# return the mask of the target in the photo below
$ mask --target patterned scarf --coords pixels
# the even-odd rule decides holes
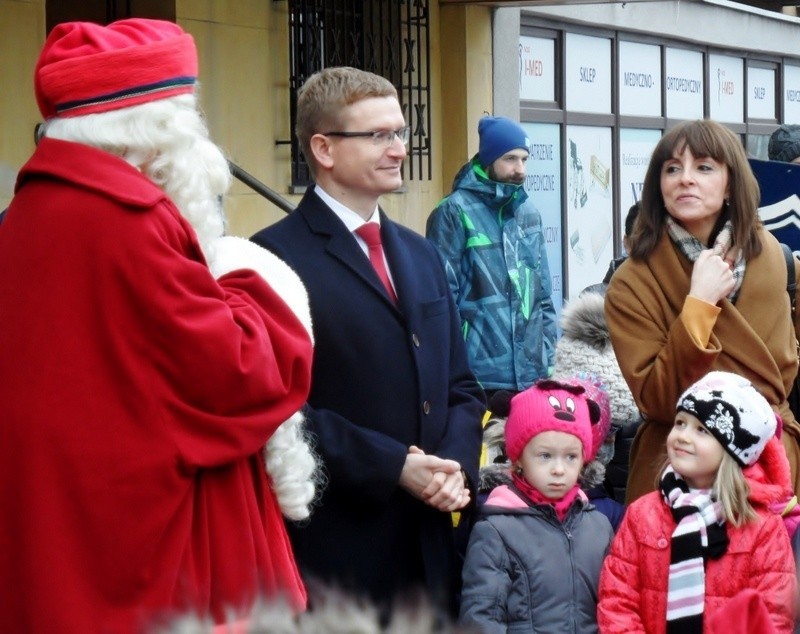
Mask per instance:
[[[513,484],[533,505],[552,506],[559,520],[563,522],[569,509],[573,502],[580,492],[580,488],[578,484],[574,485],[562,498],[555,500],[545,496],[532,486],[519,474],[513,472],[512,477]]]
[[[708,489],[691,491],[682,477],[669,466],[662,477],[660,487],[665,502],[670,508],[677,525],[672,535],[667,600],[667,634],[702,634],[705,591],[705,571],[704,562],[706,558],[716,559],[724,555],[728,545],[727,531],[723,520],[721,503],[715,500]]]
[[[737,297],[745,274],[746,263],[740,248],[736,250],[736,257],[732,264],[728,256],[733,246],[732,241],[732,223],[729,218],[725,223],[716,238],[712,247],[714,254],[718,255],[727,261],[732,267],[734,282],[734,288],[727,297],[734,304]],[[668,232],[673,242],[684,255],[692,262],[696,262],[701,252],[708,248],[679,224],[670,216],[666,214],[666,224]]]

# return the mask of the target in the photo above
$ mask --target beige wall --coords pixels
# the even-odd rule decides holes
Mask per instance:
[[[200,96],[213,138],[236,163],[296,205],[301,196],[290,194],[290,146],[275,144],[277,140],[289,140],[288,31],[287,3],[259,0],[176,0],[176,21],[196,38],[200,60]],[[384,196],[381,204],[394,219],[422,233],[430,210],[448,192],[457,169],[477,151],[476,122],[484,111],[492,111],[491,10],[485,7],[447,6],[440,10],[437,1],[431,2],[431,89],[432,179],[407,181],[403,192]],[[0,209],[10,200],[17,171],[33,151],[33,127],[40,119],[33,94],[32,77],[36,58],[45,38],[44,0],[0,0]],[[226,205],[232,234],[247,236],[282,217],[283,212],[236,180]]]
[[[4,209],[10,201],[17,172],[34,150],[33,133],[35,125],[40,119],[33,91],[33,75],[36,58],[44,38],[44,0],[0,0],[0,209]]]
[[[196,38],[200,60],[201,102],[208,118],[212,137],[235,163],[286,197],[289,183],[289,147],[275,145],[276,139],[288,139],[288,72],[285,3],[264,2],[260,0],[237,0],[229,2],[210,0],[177,0],[176,5],[177,22]],[[226,204],[231,233],[246,236],[279,218],[283,212],[235,180]]]
[[[442,98],[437,101],[443,114],[442,125],[436,128],[442,132],[438,145],[443,155],[441,159],[445,193],[449,192],[454,176],[463,164],[478,151],[477,122],[485,112],[492,113],[492,51],[491,10],[486,7],[467,7],[455,5],[448,5],[441,8],[441,86]]]
[[[197,39],[200,54],[202,98],[213,137],[239,165],[296,205],[301,196],[290,194],[290,149],[288,145],[275,146],[276,140],[290,139],[288,103],[288,21],[287,4],[249,0],[222,3],[211,0],[177,0],[177,21]],[[383,196],[382,206],[394,219],[422,233],[429,212],[449,190],[455,172],[477,149],[476,121],[484,111],[491,111],[492,80],[491,71],[491,10],[484,7],[445,7],[441,17],[437,1],[431,4],[431,21],[432,179],[407,181],[404,192]],[[227,203],[231,234],[248,235],[283,216],[283,212],[237,182]]]

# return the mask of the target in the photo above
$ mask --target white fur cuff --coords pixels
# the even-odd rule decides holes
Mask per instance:
[[[251,269],[260,275],[283,300],[295,314],[306,329],[313,344],[313,333],[307,292],[301,280],[289,266],[272,253],[247,239],[233,236],[224,236],[214,240],[210,250],[209,268],[214,277],[218,278],[232,271],[242,269]]]

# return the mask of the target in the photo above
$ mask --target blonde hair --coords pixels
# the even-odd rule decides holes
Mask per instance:
[[[758,516],[749,500],[750,489],[741,467],[729,453],[725,450],[711,489],[713,497],[721,503],[724,520],[733,526],[739,527],[751,521],[755,520]],[[658,490],[666,468],[671,465],[667,458],[658,474],[655,488]]]
[[[378,97],[397,97],[397,90],[388,79],[360,69],[344,66],[327,68],[312,74],[298,91],[295,132],[302,152],[311,171],[312,175],[316,175],[317,165],[310,147],[310,140],[316,134],[339,130],[341,123],[341,114],[345,107],[364,99]]]
[[[753,520],[757,519],[757,515],[748,498],[750,489],[741,467],[727,451],[723,455],[712,489],[712,494],[721,503],[725,519],[732,525],[738,527]]]

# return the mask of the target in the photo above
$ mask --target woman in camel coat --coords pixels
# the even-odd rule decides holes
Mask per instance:
[[[762,225],[758,217],[759,190],[738,137],[717,122],[702,120],[681,123],[663,136],[653,153],[644,182],[641,211],[631,238],[630,258],[613,276],[606,295],[605,307],[612,343],[623,374],[644,417],[632,446],[627,495],[628,503],[653,489],[666,456],[665,441],[673,420],[676,399],[692,383],[711,370],[723,370],[746,376],[783,418],[783,442],[789,460],[794,491],[799,491],[798,468],[800,461],[800,428],[785,400],[798,369],[796,338],[786,287],[786,266],[780,244]]]

